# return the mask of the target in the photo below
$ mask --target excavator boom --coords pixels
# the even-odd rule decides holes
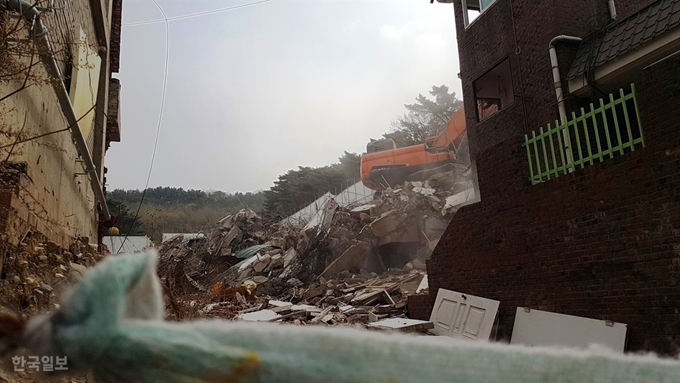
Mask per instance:
[[[361,173],[362,181],[366,187],[377,190],[400,183],[411,175],[420,171],[434,168],[459,160],[460,143],[464,135],[466,128],[464,111],[462,107],[453,114],[444,130],[438,135],[427,139],[425,143],[401,148],[383,149],[390,146],[382,145],[382,142],[371,142],[367,148],[369,152],[361,157]]]

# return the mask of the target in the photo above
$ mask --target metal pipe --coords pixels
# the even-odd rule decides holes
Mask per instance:
[[[549,47],[549,51],[552,70],[555,90],[558,104],[558,108],[560,119],[560,123],[563,124],[567,122],[567,117],[564,97],[559,66],[555,44],[560,41],[579,42],[583,40],[578,37],[564,35],[560,35],[553,38],[550,42]],[[566,130],[563,130],[563,140],[565,148],[567,165],[573,161],[571,154],[570,145]]]
[[[78,120],[63,82],[60,70],[52,51],[51,45],[47,37],[47,29],[40,19],[40,10],[24,0],[0,0],[0,8],[21,13],[29,23],[34,23],[35,33],[34,35],[41,59],[45,65],[48,75],[60,81],[50,81],[55,92],[63,113],[69,125],[72,137],[85,166],[91,186],[100,206],[104,219],[109,219],[110,215],[102,185],[85,139],[80,128]]]
[[[608,0],[608,5],[609,9],[610,17],[612,20],[617,20],[617,15],[615,1],[613,0]]]

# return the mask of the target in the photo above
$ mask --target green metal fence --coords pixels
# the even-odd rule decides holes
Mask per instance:
[[[541,127],[539,131],[526,135],[524,145],[527,152],[531,182],[536,183],[569,173],[578,167],[583,168],[587,165],[592,165],[597,161],[601,162],[606,158],[612,158],[616,155],[621,155],[628,151],[634,151],[637,145],[644,147],[644,140],[634,85],[632,84],[628,93],[621,89],[617,98],[613,94],[609,94],[609,102],[605,103],[604,99],[600,99],[598,108],[591,102],[588,113],[581,107],[579,117],[573,111],[571,119],[562,124],[556,121],[553,127],[548,123],[547,130]]]

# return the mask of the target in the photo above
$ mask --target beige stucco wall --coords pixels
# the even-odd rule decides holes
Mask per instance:
[[[8,162],[26,162],[27,174],[23,176],[11,200],[11,208],[7,224],[6,239],[16,244],[29,229],[38,231],[57,244],[67,247],[73,237],[90,237],[90,243],[97,243],[97,216],[96,201],[82,163],[78,161],[78,152],[68,130],[16,145],[9,157]],[[13,143],[18,136],[23,139],[63,129],[68,126],[53,89],[50,85],[39,80],[48,78],[43,65],[36,65],[32,70],[38,81],[30,80],[34,84],[0,103],[0,146]],[[43,19],[49,30],[49,35],[55,51],[70,50],[69,43],[80,26],[88,37],[90,44],[97,44],[92,16],[88,0],[74,0],[66,2],[68,8],[44,14]],[[21,87],[23,75],[0,81],[0,98]],[[65,61],[67,54],[63,51],[57,55],[64,71],[70,73],[69,63]],[[1,148],[0,153],[0,164],[8,158],[9,148]],[[31,57],[22,57],[27,65]],[[28,38],[28,34],[22,33],[20,38]]]

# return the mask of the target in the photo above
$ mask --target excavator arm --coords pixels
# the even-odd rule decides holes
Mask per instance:
[[[459,162],[469,156],[462,155],[467,148],[465,114],[463,108],[453,114],[444,130],[436,136],[430,137],[424,143],[401,148],[374,151],[377,146],[375,141],[370,143],[366,154],[361,157],[361,173],[362,181],[366,187],[377,190],[402,182],[411,175],[420,171],[435,168],[451,162]]]

